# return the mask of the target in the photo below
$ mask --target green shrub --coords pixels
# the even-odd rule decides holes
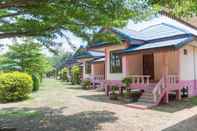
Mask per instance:
[[[42,83],[43,79],[43,73],[39,73],[38,78],[39,78],[39,82]]]
[[[118,87],[116,86],[112,86],[112,92],[110,93],[110,97],[108,97],[112,100],[118,100],[118,94],[116,93],[116,89],[118,89]]]
[[[73,66],[71,70],[72,76],[72,82],[71,80],[72,84],[80,84],[80,67],[75,65],[76,66]]]
[[[64,81],[68,81],[68,79],[67,75],[68,69],[65,67],[62,71],[62,80]]]
[[[39,75],[34,74],[32,75],[33,85],[33,91],[38,91],[40,86],[40,82]]]
[[[126,98],[132,98],[132,94],[130,89],[126,89],[126,93],[125,91],[124,96]]]
[[[141,91],[132,91],[131,94],[132,100],[133,102],[137,102],[141,95]]]
[[[32,91],[32,84],[33,84],[31,76],[27,75],[29,74],[17,72],[12,72],[14,73],[4,73],[0,74],[0,101],[3,102],[10,102],[19,101],[24,99],[28,97],[28,96]]]
[[[57,76],[59,81],[60,80],[62,79],[62,71],[58,71]]]
[[[82,88],[85,89],[90,89],[91,87],[91,81],[89,80],[83,80],[82,83]]]
[[[122,82],[123,83],[124,83],[127,88],[132,82],[132,79],[128,77],[127,77],[123,79]]]

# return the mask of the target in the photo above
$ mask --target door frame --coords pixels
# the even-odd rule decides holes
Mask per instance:
[[[151,62],[149,64],[151,64],[151,70],[153,70],[151,71],[152,73],[150,74],[151,76],[150,79],[153,80],[155,79],[155,65],[154,65],[154,53],[146,53],[142,55],[142,65],[143,67],[142,67],[142,70],[143,70],[143,75],[147,75],[147,74],[145,74],[144,70],[145,70],[145,58],[147,56],[151,58]],[[146,62],[148,62],[146,61]],[[151,57],[150,56],[151,56]]]

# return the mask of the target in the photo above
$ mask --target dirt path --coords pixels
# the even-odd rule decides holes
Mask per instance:
[[[32,95],[31,99],[27,100],[23,102],[7,104],[0,104],[0,127],[8,127],[15,128],[19,131],[93,131],[97,130],[108,131],[161,131],[159,130],[168,131],[197,131],[197,107],[194,106],[189,108],[179,109],[172,111],[166,107],[148,110],[144,110],[134,109],[126,107],[123,103],[109,100],[105,97],[103,92],[92,90],[81,90],[79,86],[66,85],[65,83],[59,82],[55,80],[50,79],[46,79],[43,83],[42,87],[40,91]]]

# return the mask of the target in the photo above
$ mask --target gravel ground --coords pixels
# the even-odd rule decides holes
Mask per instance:
[[[33,94],[30,99],[23,102],[14,103],[6,104],[0,104],[0,131],[2,127],[7,128],[13,128],[13,130],[22,131],[97,131],[95,130],[102,131],[162,131],[197,131],[197,106],[188,105],[182,108],[177,108],[173,105],[162,106],[154,109],[144,110],[135,109],[127,107],[122,103],[118,101],[110,101],[105,95],[104,97],[104,92],[93,90],[83,90],[78,86],[74,86],[70,85],[50,79],[46,79],[43,83],[42,87],[39,92]]]

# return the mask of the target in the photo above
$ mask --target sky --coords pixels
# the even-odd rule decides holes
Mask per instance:
[[[150,19],[150,20],[137,23],[135,23],[131,21],[130,20],[125,28],[133,30],[138,31],[138,32],[150,26],[159,24],[164,23],[172,25],[178,27],[187,31],[196,35],[197,35],[197,30],[191,28],[181,23],[166,16],[157,16],[157,17]]]
[[[127,26],[123,27],[125,28],[133,30],[137,32],[146,28],[153,25],[164,23],[170,24],[175,26],[178,27],[182,28],[196,35],[197,35],[197,30],[195,30],[180,23],[165,16],[158,16],[153,18],[153,17],[147,21],[143,21],[138,23],[135,23],[130,20],[127,25]],[[68,35],[72,43],[78,48],[82,45],[85,46],[86,44],[81,38],[77,37],[73,34],[72,33],[68,33]],[[56,38],[58,39],[53,40],[57,42],[63,43],[62,50],[64,50],[66,52],[74,52],[68,44],[65,38],[61,37]],[[15,40],[9,39],[2,39],[4,40],[0,40],[0,44],[10,45],[10,44],[14,43]],[[45,49],[44,48],[44,53],[48,55],[52,55]],[[0,54],[8,50],[6,48],[3,50],[0,49]]]
[[[3,47],[5,48],[0,48],[0,54],[1,54],[5,53],[8,49],[8,45],[11,45],[17,41],[18,42],[23,41],[20,39],[2,39],[0,40],[0,44],[6,45]],[[86,45],[86,42],[81,39],[82,38],[77,37],[73,34],[72,33],[68,33],[68,37],[69,37],[71,42],[72,42],[75,47],[79,48],[81,45],[84,46]],[[69,46],[65,38],[63,37],[59,37],[53,41],[56,41],[54,42],[62,43],[61,51],[62,50],[66,52],[73,52],[72,48]],[[47,55],[47,56],[51,56],[52,54],[45,48],[43,48],[43,53]]]

